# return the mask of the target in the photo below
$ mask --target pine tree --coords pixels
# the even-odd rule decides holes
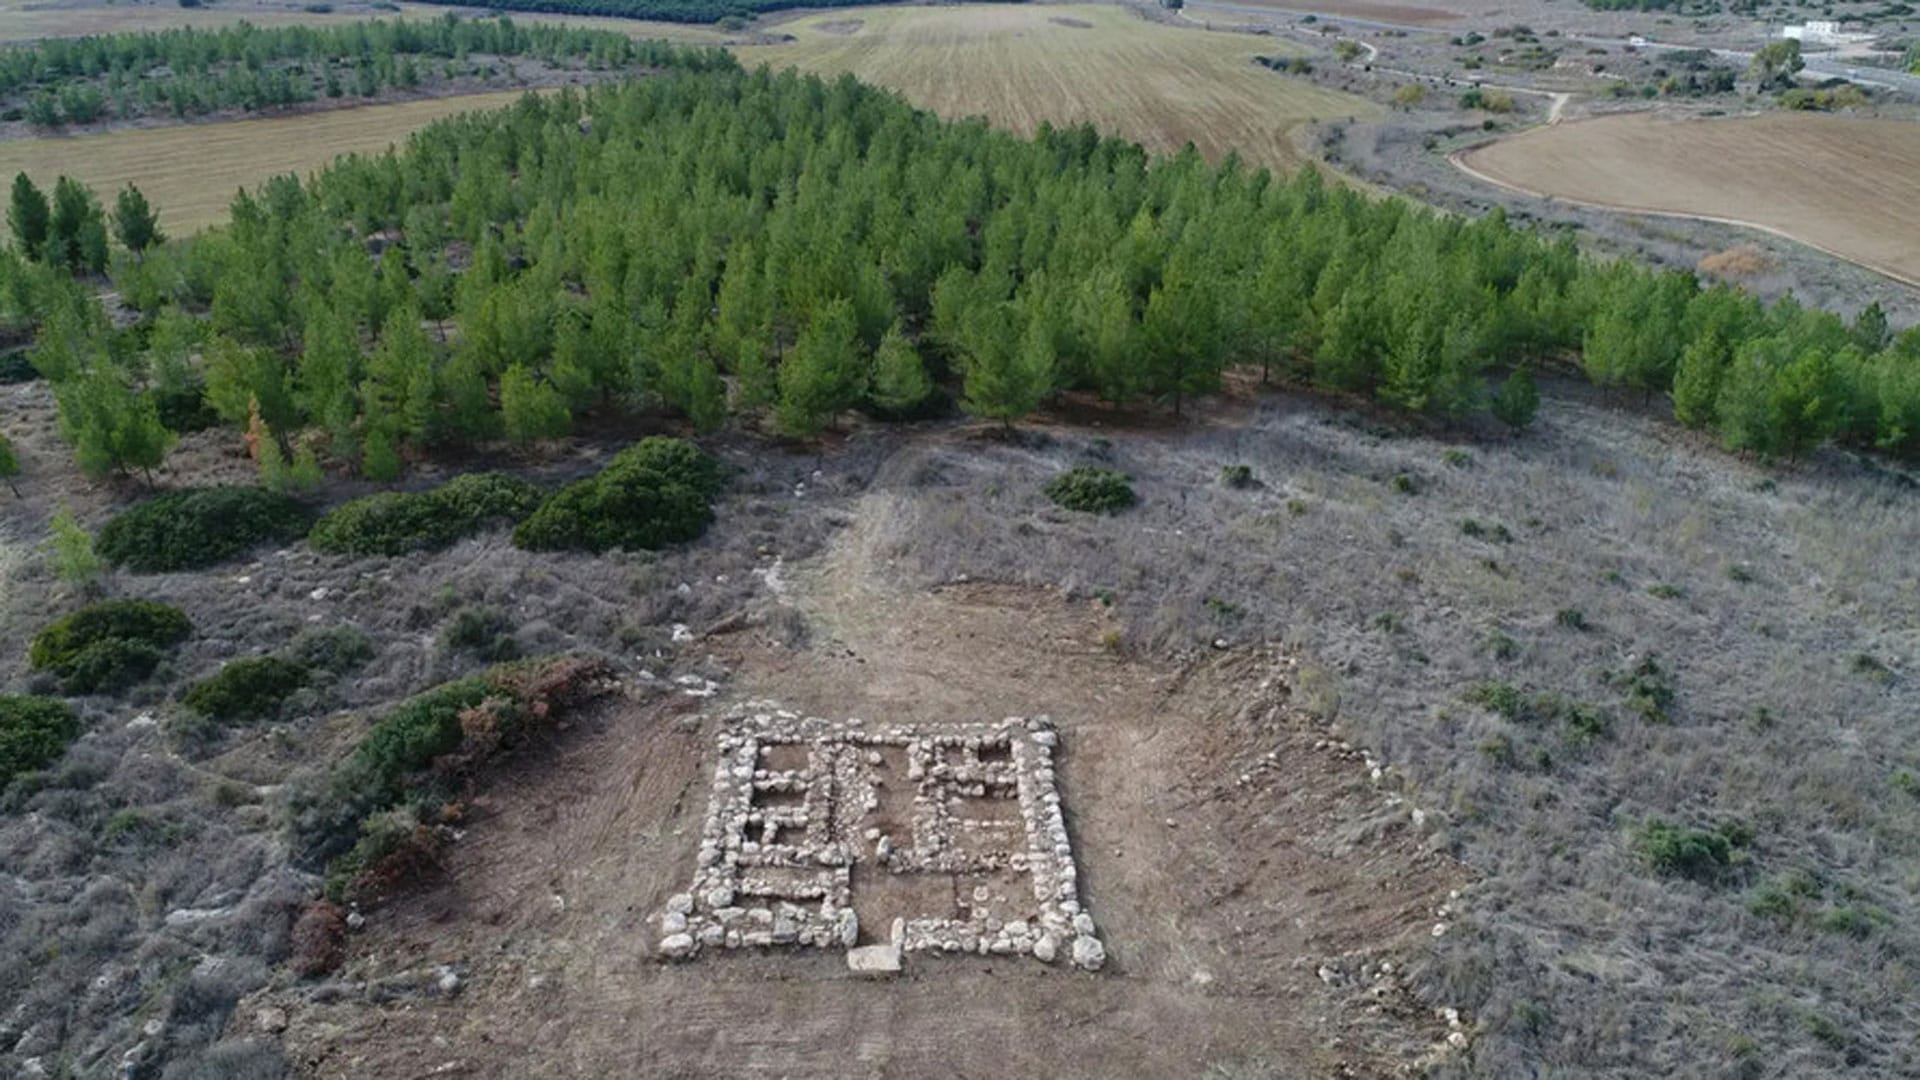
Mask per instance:
[[[47,544],[52,555],[56,577],[71,584],[86,585],[96,580],[104,569],[104,563],[95,551],[91,536],[80,524],[68,505],[62,501],[50,522],[50,535]]]
[[[296,376],[296,398],[303,412],[331,435],[337,448],[351,445],[360,407],[356,390],[359,380],[359,341],[350,324],[322,300],[309,306]]]
[[[435,441],[481,442],[498,434],[500,423],[491,401],[485,377],[472,354],[460,353],[444,366],[437,379],[442,410],[439,425],[429,430],[429,438]]]
[[[76,274],[100,272],[105,269],[107,250],[104,214],[97,199],[87,187],[71,177],[61,176],[56,183],[48,229],[47,261]]]
[[[571,429],[571,416],[564,398],[555,387],[537,377],[523,365],[514,364],[502,375],[499,387],[501,413],[506,437],[522,446],[543,440],[564,437]]]
[[[309,440],[301,439],[296,447],[289,474],[292,489],[304,493],[317,492],[324,482],[324,473],[316,451]]]
[[[900,323],[896,320],[882,339],[875,353],[869,396],[876,407],[887,412],[907,412],[919,406],[932,392],[932,383],[921,358],[904,334]]]
[[[1144,379],[1140,327],[1121,276],[1117,271],[1106,269],[1093,274],[1081,285],[1074,309],[1074,318],[1086,353],[1088,374],[1097,393],[1105,400],[1118,404],[1128,403],[1142,391]]]
[[[134,394],[118,371],[96,366],[55,387],[63,435],[75,446],[77,463],[89,479],[100,479],[114,472],[142,471],[150,477],[152,469],[160,465],[175,439],[160,422],[152,396]]]
[[[778,372],[779,399],[776,411],[776,420],[782,432],[798,438],[816,435],[835,415],[853,405],[860,388],[862,367],[853,308],[849,300],[839,299],[823,304],[800,335],[793,350]]]
[[[707,432],[716,430],[725,423],[727,404],[726,387],[710,357],[702,354],[693,359],[688,375],[686,413],[698,431]]]
[[[378,344],[367,361],[366,375],[361,384],[362,409],[371,430],[373,417],[383,418],[383,435],[390,440],[409,439],[423,442],[429,437],[436,399],[433,346],[420,324],[419,311],[404,307],[389,314]],[[397,446],[389,444],[389,452],[397,450]]]
[[[978,312],[966,331],[965,365],[962,406],[972,415],[999,420],[1010,428],[1013,421],[1030,413],[1053,391],[1055,357],[1051,339],[1040,319],[1032,319],[1023,330],[1014,320],[1012,306],[1001,302]]]
[[[165,238],[158,228],[157,214],[136,186],[130,184],[117,195],[113,216],[113,230],[122,245],[132,252],[143,253],[150,247],[164,242]]]
[[[1863,352],[1876,353],[1885,348],[1891,336],[1886,314],[1878,301],[1873,301],[1858,314],[1851,328],[1854,341]]]
[[[8,219],[8,224],[16,243],[28,259],[38,261],[44,258],[49,237],[51,211],[47,198],[22,171],[14,177]]]
[[[395,436],[386,423],[368,422],[363,443],[361,457],[361,473],[369,479],[381,482],[389,482],[398,478],[401,472],[401,464]]]
[[[1681,354],[1673,382],[1672,399],[1676,418],[1683,423],[1698,428],[1711,428],[1716,422],[1716,402],[1731,353],[1719,330],[1715,328],[1707,330],[1688,344]]]
[[[1531,424],[1538,412],[1539,394],[1530,369],[1523,365],[1514,368],[1491,400],[1491,411],[1495,417],[1516,434]]]

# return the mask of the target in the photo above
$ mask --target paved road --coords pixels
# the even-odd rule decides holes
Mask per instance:
[[[1189,14],[1216,11],[1242,16],[1262,16],[1283,20],[1296,20],[1310,15],[1335,25],[1363,27],[1452,37],[1456,30],[1284,8],[1231,3],[1226,0],[1190,0],[1184,7]],[[1806,54],[1803,75],[1817,79],[1844,78],[1860,84],[1920,96],[1920,76],[1888,69],[1852,65],[1816,54]],[[1690,51],[1700,47],[1645,40],[1637,44],[1627,39],[1566,33],[1566,40],[1613,47],[1633,46],[1641,49],[1663,51]],[[1743,69],[1752,60],[1753,52],[1717,48],[1707,50],[1719,57],[1736,62]]]

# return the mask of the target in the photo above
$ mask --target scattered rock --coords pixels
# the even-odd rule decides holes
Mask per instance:
[[[900,947],[890,943],[850,948],[847,953],[847,963],[850,971],[857,976],[872,978],[883,978],[898,974],[902,968]]]
[[[1073,946],[1073,961],[1076,966],[1088,971],[1097,971],[1104,965],[1106,958],[1106,950],[1100,941],[1094,937],[1082,935],[1075,938]]]

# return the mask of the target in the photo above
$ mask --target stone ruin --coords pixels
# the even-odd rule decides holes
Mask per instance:
[[[1057,735],[1047,717],[946,725],[877,725],[806,717],[757,702],[725,717],[717,740],[718,760],[690,890],[672,896],[660,916],[660,955],[685,960],[711,948],[803,947],[845,949],[850,968],[865,975],[897,972],[904,954],[1030,956],[1049,964],[1060,958],[1090,971],[1103,966],[1106,952],[1077,891],[1076,870],[1052,763]]]

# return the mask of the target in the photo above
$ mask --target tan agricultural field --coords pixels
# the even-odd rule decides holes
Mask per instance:
[[[109,203],[116,190],[133,181],[159,207],[163,228],[177,236],[223,220],[237,189],[255,187],[273,176],[291,173],[307,175],[346,153],[383,151],[432,121],[453,114],[509,105],[525,92],[505,91],[341,109],[283,117],[184,125],[67,137],[48,137],[0,142],[0,177],[25,171],[46,189],[62,173],[85,181]]]
[[[1533,194],[1609,208],[1700,217],[1748,225],[1783,235],[1911,284],[1920,284],[1920,202],[1915,179],[1920,176],[1920,124],[1797,113],[1772,113],[1732,119],[1687,120],[1637,113],[1543,127],[1460,154],[1455,162],[1482,179]]]
[[[1163,152],[1176,150],[1190,140],[1210,158],[1234,149],[1258,164],[1291,168],[1304,160],[1293,139],[1295,129],[1314,119],[1376,116],[1378,108],[1367,101],[1275,73],[1256,64],[1255,56],[1289,52],[1289,46],[1273,39],[1154,24],[1113,6],[968,5],[845,9],[804,17],[779,27],[797,38],[793,43],[736,48],[742,61],[832,75],[849,71],[866,81],[900,90],[913,103],[951,117],[982,115],[994,123],[1028,134],[1044,119],[1058,125],[1089,122]]]

